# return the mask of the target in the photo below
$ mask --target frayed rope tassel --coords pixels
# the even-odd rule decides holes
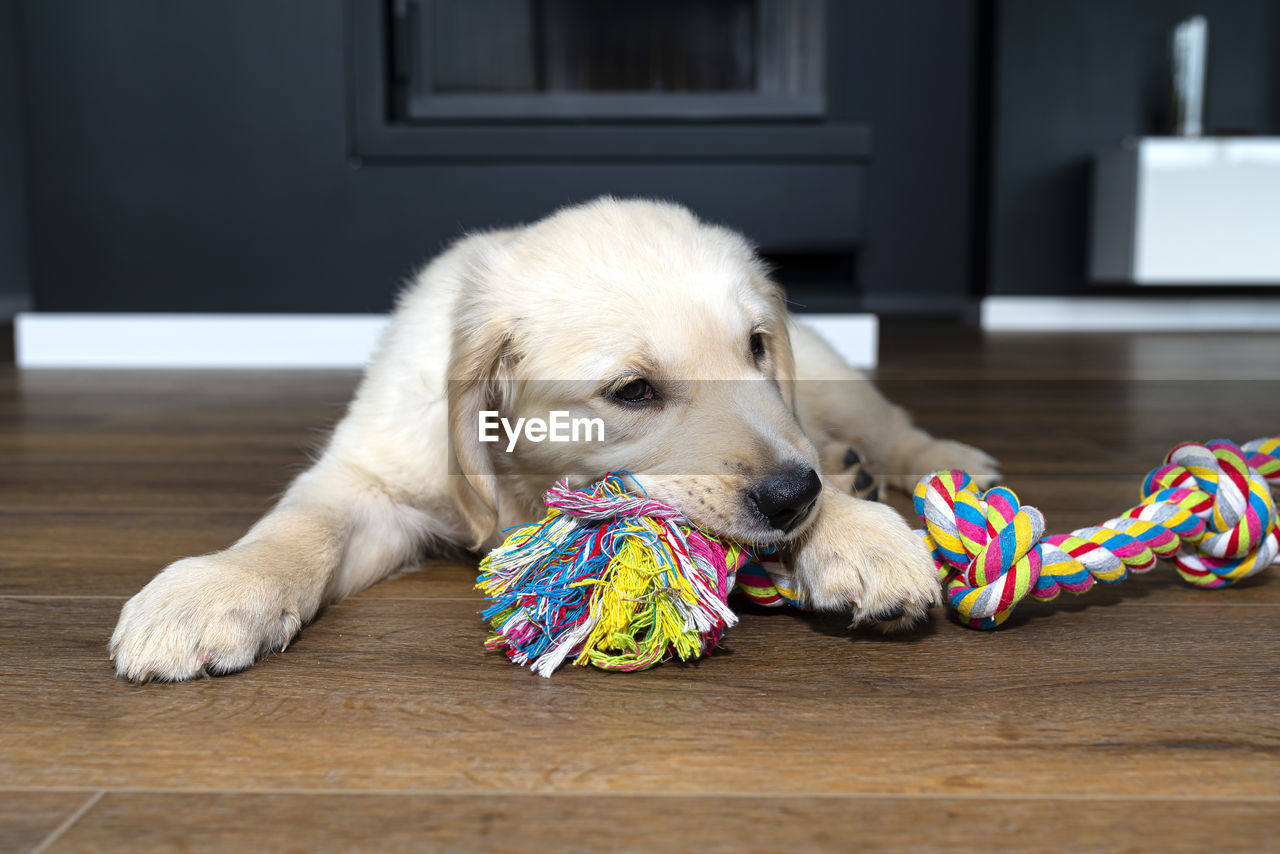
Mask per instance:
[[[550,514],[540,522],[511,530],[504,543],[482,560],[477,586],[492,603],[482,613],[494,632],[485,643],[487,649],[504,651],[510,659],[547,678],[566,660],[610,670],[642,670],[669,659],[690,660],[709,653],[737,619],[726,603],[736,572],[751,557],[750,547],[714,538],[694,527],[678,510],[645,497],[628,494],[621,475],[610,475],[585,493],[559,484],[545,495]]]

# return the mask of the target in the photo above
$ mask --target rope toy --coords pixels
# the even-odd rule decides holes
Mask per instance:
[[[941,471],[920,481],[914,492],[914,507],[925,523],[923,535],[934,556],[949,604],[970,627],[986,629],[1000,625],[1028,595],[1047,602],[1065,590],[1079,595],[1099,581],[1112,584],[1153,567],[1157,557],[1170,560],[1188,583],[1208,589],[1229,586],[1277,562],[1280,546],[1275,505],[1266,481],[1280,481],[1280,437],[1253,440],[1242,447],[1225,440],[1179,444],[1143,479],[1141,502],[1114,519],[1063,535],[1044,536],[1044,518],[1036,508],[1020,504],[1015,492],[1001,486],[980,494],[966,472]]]
[[[477,586],[492,603],[482,614],[494,630],[485,647],[504,651],[511,660],[547,677],[569,656],[579,667],[588,664],[611,670],[642,670],[669,658],[688,660],[707,654],[737,619],[726,603],[738,569],[749,559],[751,547],[715,538],[692,526],[678,510],[645,497],[628,494],[622,474],[607,476],[588,491],[572,491],[562,483],[547,492],[548,515],[540,522],[514,529],[503,543],[482,561]]]
[[[764,544],[746,545],[718,538],[700,529],[673,507],[627,492],[625,473],[616,473],[581,492],[560,483],[545,495],[549,514],[540,522],[510,530],[505,541],[482,561],[477,585],[490,603],[481,613],[493,630],[485,645],[547,678],[565,661],[612,670],[641,670],[670,659],[688,661],[710,653],[737,619],[727,602],[734,587],[757,605],[805,607],[782,563],[769,559],[775,548]],[[1064,590],[1083,594],[1097,582],[1114,583],[1153,567],[1157,557],[1171,559],[1184,579],[1203,588],[1228,586],[1280,560],[1280,531],[1267,481],[1280,481],[1280,437],[1255,440],[1241,447],[1224,440],[1179,445],[1144,479],[1141,504],[1098,526],[1045,538],[1043,515],[1003,486],[981,494],[964,471],[940,471],[921,480],[914,493],[915,508],[926,524],[920,533],[932,552],[949,604],[970,627],[986,629],[1000,625],[1026,596],[1048,601]]]

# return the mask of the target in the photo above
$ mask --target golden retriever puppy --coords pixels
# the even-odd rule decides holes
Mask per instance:
[[[726,538],[780,543],[808,602],[892,627],[918,621],[939,598],[938,579],[926,550],[901,517],[885,505],[855,498],[818,472],[844,469],[846,448],[856,447],[903,488],[925,471],[952,466],[994,474],[995,462],[977,449],[929,437],[785,309],[783,295],[744,238],[671,204],[605,198],[563,210],[529,227],[467,236],[427,266],[407,290],[349,409],[314,466],[295,480],[277,506],[226,551],[176,561],[126,603],[109,647],[118,675],[133,680],[177,680],[244,669],[268,651],[281,650],[318,610],[432,554],[492,547],[504,527],[542,517],[542,492],[560,478],[584,486],[610,471],[625,470],[650,496],[679,508],[696,523]],[[585,427],[577,441],[550,441],[551,422]]]

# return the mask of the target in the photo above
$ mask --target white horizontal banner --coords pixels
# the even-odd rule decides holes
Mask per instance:
[[[981,305],[981,325],[985,331],[1267,331],[1280,330],[1280,298],[1229,298],[1221,297],[1187,298],[1139,297],[1129,298],[1078,297],[993,296],[984,298]]]
[[[389,315],[335,315],[32,313],[18,313],[15,322],[17,364],[29,368],[207,368],[211,369],[304,368],[322,369],[361,368],[371,360],[380,336],[389,321]],[[824,314],[800,316],[854,366],[867,369],[876,365],[878,323],[874,315]]]
[[[15,319],[16,354],[18,366],[33,368],[358,368],[367,364],[390,317],[382,315],[89,314],[21,313]]]

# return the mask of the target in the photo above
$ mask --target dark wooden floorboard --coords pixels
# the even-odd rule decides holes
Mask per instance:
[[[944,850],[948,852],[1114,850],[1117,826],[1159,827],[1166,852],[1256,851],[1256,841],[1272,834],[1280,817],[1276,804],[1212,802],[1197,803],[1126,800],[1080,802],[1009,798],[994,804],[971,799],[949,798],[696,797],[612,796],[585,798],[510,795],[482,798],[441,794],[375,795],[224,794],[202,795],[195,806],[189,794],[111,793],[60,839],[54,851],[99,853],[127,840],[131,852],[186,850],[195,852],[288,850],[339,853],[352,850],[473,852],[478,849],[515,852],[537,850],[531,840],[555,840],[554,850],[568,854],[605,851],[792,852],[847,850],[889,852]],[[741,834],[724,832],[728,826],[750,834],[747,846]]]
[[[809,850],[1050,849],[1261,850],[1272,844],[1280,813],[1280,584],[1271,573],[1224,591],[1189,590],[1169,567],[1081,596],[1022,606],[1001,632],[975,633],[937,613],[927,626],[899,638],[845,630],[839,618],[741,607],[742,621],[712,658],[627,676],[569,669],[546,681],[483,651],[473,565],[437,561],[330,608],[287,651],[240,675],[179,685],[130,685],[113,680],[104,647],[122,602],[170,560],[232,543],[301,469],[338,417],[358,378],[352,372],[20,372],[0,367],[0,850],[23,851],[52,841],[50,850],[483,849]],[[1141,476],[1177,441],[1225,436],[1241,440],[1280,431],[1280,343],[1264,335],[1001,335],[919,326],[886,330],[880,379],[887,392],[935,432],[979,444],[1002,459],[1009,485],[1045,512],[1052,532],[1100,522],[1133,504]]]
[[[178,685],[129,685],[112,679],[103,646],[116,617],[117,601],[0,599],[0,677],[9,707],[23,712],[1,735],[0,786],[80,786],[158,789],[422,789],[460,791],[853,793],[1070,794],[1177,795],[1197,791],[1233,798],[1280,791],[1280,733],[1272,700],[1277,687],[1275,606],[1107,604],[1049,616],[1027,615],[1015,630],[983,635],[941,620],[904,639],[845,633],[840,619],[775,612],[746,615],[720,653],[697,664],[622,676],[570,669],[547,681],[484,651],[473,601],[355,599],[332,607],[284,652],[237,676]]]
[[[93,796],[84,792],[0,791],[0,852],[23,852],[35,849],[80,809]]]
[[[32,552],[29,537],[13,537],[14,552],[0,556],[0,597],[87,596],[125,599],[138,591],[161,567],[178,558],[221,548],[233,541],[256,519],[250,514],[212,514],[202,525],[189,519],[133,517],[117,521],[114,516],[99,521],[103,527],[92,526],[80,517],[61,524],[42,523],[39,529],[78,547],[62,550],[51,547],[47,555]],[[1079,598],[1068,593],[1045,605],[1026,603],[1019,610],[1059,611],[1089,604],[1107,604],[1119,601],[1183,605],[1280,603],[1280,585],[1263,576],[1248,579],[1230,588],[1214,591],[1197,590],[1181,582],[1172,567],[1162,564],[1143,575],[1135,574],[1113,585],[1099,585]],[[433,561],[356,594],[362,598],[476,598],[473,588],[477,570],[474,565]]]

